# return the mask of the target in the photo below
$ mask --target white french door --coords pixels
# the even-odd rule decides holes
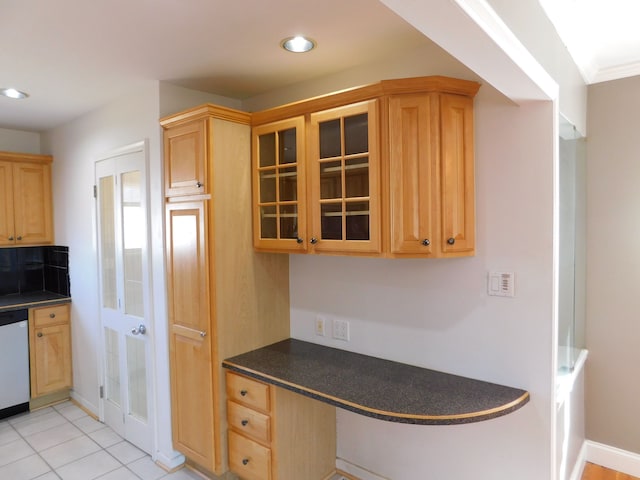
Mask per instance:
[[[151,342],[152,332],[150,318],[149,251],[147,230],[148,218],[146,186],[145,149],[144,142],[121,149],[95,164],[96,180],[98,246],[102,341],[101,361],[103,374],[103,381],[101,390],[102,414],[104,422],[127,440],[148,453],[152,452],[154,433],[151,363]]]

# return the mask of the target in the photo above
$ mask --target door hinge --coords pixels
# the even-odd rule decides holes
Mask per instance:
[[[93,197],[96,198],[97,198],[97,185],[94,185],[93,188]]]
[[[100,386],[99,389],[99,398],[102,399],[104,398],[104,386]]]

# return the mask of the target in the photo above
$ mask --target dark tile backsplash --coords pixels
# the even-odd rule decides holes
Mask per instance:
[[[45,290],[70,297],[70,290],[68,260],[68,247],[60,246],[42,246],[40,247],[27,247],[5,248],[0,249],[0,295],[20,294]]]

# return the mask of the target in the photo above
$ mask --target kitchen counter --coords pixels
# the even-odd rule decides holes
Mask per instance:
[[[71,297],[47,291],[38,291],[21,294],[7,295],[0,296],[0,312],[28,308],[54,305],[58,304],[71,302]]]
[[[356,413],[383,420],[403,423],[427,425],[447,425],[477,422],[506,415],[520,408],[530,400],[527,391],[359,354],[293,339],[289,339],[223,361],[223,367],[239,373]]]

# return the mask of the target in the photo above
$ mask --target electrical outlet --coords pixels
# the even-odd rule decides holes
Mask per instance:
[[[315,317],[315,334],[318,336],[325,336],[325,318],[319,315]]]
[[[333,321],[333,338],[338,340],[349,341],[350,339],[349,327],[349,323],[347,320],[335,319]]]

